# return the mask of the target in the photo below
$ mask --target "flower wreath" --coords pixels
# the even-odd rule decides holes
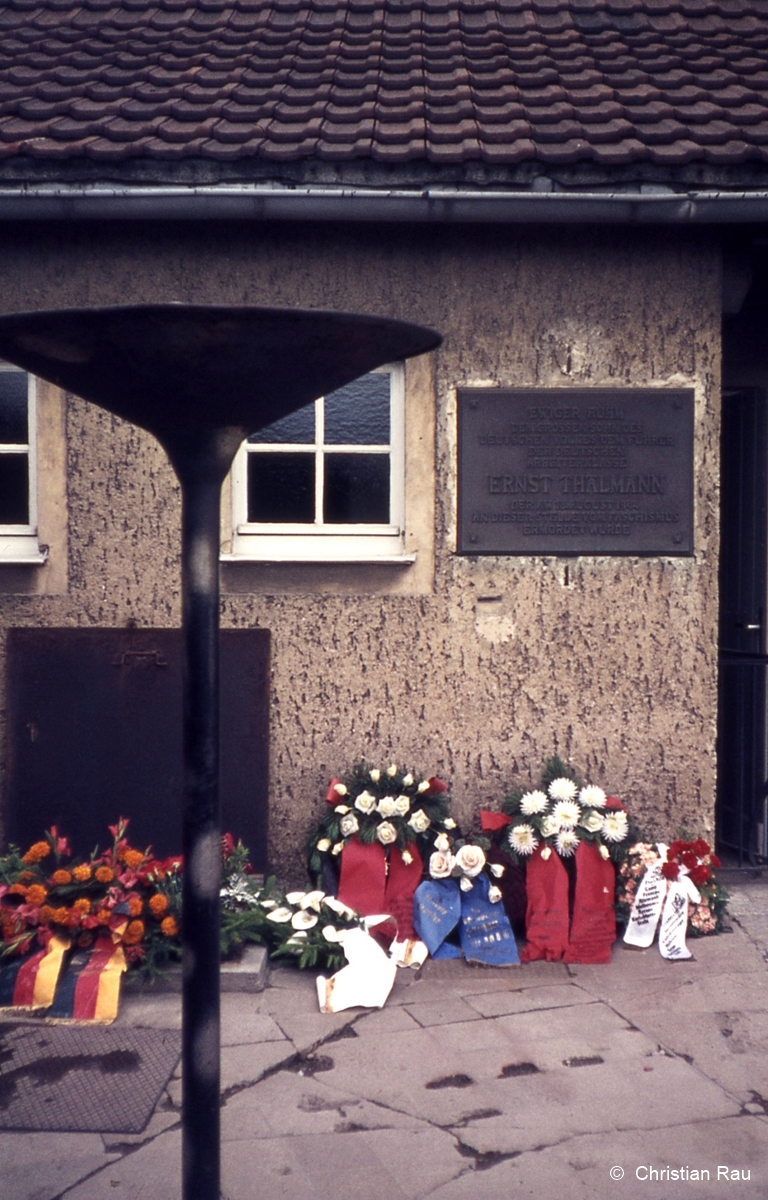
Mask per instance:
[[[668,847],[666,859],[661,866],[661,874],[672,882],[678,881],[681,871],[687,873],[701,895],[700,903],[688,903],[688,936],[697,937],[719,933],[723,930],[728,894],[725,888],[717,882],[714,871],[721,866],[720,860],[703,837],[692,840],[677,839]],[[617,872],[616,889],[616,904],[617,918],[623,925],[628,922],[639,884],[647,869],[659,862],[660,856],[655,845],[645,842],[637,842],[629,847]]]
[[[617,797],[608,797],[602,788],[590,783],[585,784],[557,757],[546,763],[540,788],[523,792],[521,788],[509,795],[502,804],[502,813],[509,818],[509,827],[501,830],[502,840],[516,864],[521,865],[542,845],[541,856],[546,859],[555,851],[564,859],[571,859],[582,839],[596,844],[602,858],[621,862],[627,840],[636,836],[631,817],[622,802]]]
[[[441,831],[434,840],[435,849],[429,857],[427,864],[429,876],[433,879],[457,879],[462,892],[472,890],[475,879],[485,872],[489,877],[489,900],[494,904],[502,899],[501,891],[494,881],[504,874],[505,867],[501,864],[489,862],[487,856],[490,846],[490,840],[481,836],[468,838],[452,838]]]
[[[329,809],[307,836],[307,854],[310,877],[316,879],[321,877],[324,862],[340,855],[347,843],[354,837],[364,846],[380,842],[388,856],[394,846],[400,850],[403,860],[408,864],[413,858],[408,847],[417,847],[423,860],[433,850],[435,834],[448,834],[457,827],[450,815],[446,795],[447,785],[436,777],[424,779],[393,764],[383,770],[360,764],[345,779],[332,778],[325,797]]]

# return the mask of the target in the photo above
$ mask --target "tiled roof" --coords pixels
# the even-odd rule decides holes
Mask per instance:
[[[598,166],[768,163],[768,0],[228,0],[1,0],[0,5],[0,162],[59,163],[77,160],[114,167],[136,159],[279,163],[302,161],[502,165],[591,163]]]

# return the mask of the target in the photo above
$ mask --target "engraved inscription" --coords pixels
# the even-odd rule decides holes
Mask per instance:
[[[585,554],[690,554],[693,550],[693,392],[667,389],[613,391],[600,400],[593,391],[574,390],[564,402],[550,392],[491,389],[459,390],[459,552],[498,554],[580,553]]]

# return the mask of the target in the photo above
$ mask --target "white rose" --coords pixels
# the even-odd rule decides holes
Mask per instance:
[[[429,781],[423,780],[418,784],[417,791],[420,794],[426,791],[428,791],[430,786]]]
[[[336,783],[332,789],[340,796],[346,795],[348,790],[346,786],[342,783]]]
[[[326,837],[319,840],[316,844],[316,849],[322,853],[327,851],[331,848],[331,843],[330,839]]]
[[[339,814],[344,814],[350,811],[350,807],[347,805],[339,805],[334,807],[334,811]]]
[[[412,786],[414,779],[411,773],[407,773],[404,777],[402,782],[404,786]]]
[[[413,856],[408,850],[404,850],[401,854],[402,861],[407,865],[413,864]]]
[[[493,885],[489,888],[488,897],[491,903],[498,903],[502,898],[502,892],[497,886]]]
[[[429,861],[429,872],[431,877],[436,879],[447,878],[451,875],[454,863],[453,857],[448,853],[438,851],[431,855]]]
[[[553,836],[559,832],[560,828],[559,821],[551,814],[549,814],[543,818],[541,825],[541,832],[544,837],[548,837]]]
[[[430,819],[423,809],[419,809],[409,818],[408,825],[417,833],[424,833],[429,827],[431,823]]]
[[[541,855],[542,860],[546,861],[551,857],[552,851],[550,846],[547,845],[542,848]]]
[[[389,821],[381,821],[376,828],[376,838],[384,845],[389,845],[396,841],[397,837],[397,830]]]
[[[396,764],[392,764],[386,769],[386,774],[390,777],[394,777],[397,773],[398,768]]]
[[[379,802],[377,806],[377,812],[386,818],[392,817],[396,812],[396,800],[391,796],[384,796]]]
[[[343,842],[339,842],[332,846],[331,853],[336,856],[340,854],[343,850],[344,846]]]
[[[347,812],[342,818],[340,822],[340,831],[344,837],[348,837],[359,831],[359,821],[353,812]]]
[[[490,866],[490,870],[494,877],[498,878],[502,877],[505,871],[505,867],[503,864],[492,863]]]
[[[606,860],[610,859],[610,853],[608,849],[605,845],[601,844],[599,846],[599,852],[602,858]]]
[[[462,875],[459,882],[461,890],[467,892],[473,889],[473,884],[471,879],[465,875]]]
[[[366,790],[360,793],[356,798],[354,802],[354,807],[366,814],[372,813],[376,806],[376,798]]]
[[[400,817],[405,817],[410,810],[410,798],[405,795],[399,795],[395,801],[395,811]]]
[[[456,864],[466,876],[473,877],[477,876],[483,869],[486,862],[486,858],[483,851],[480,847],[470,844],[466,844],[459,849],[455,856]]]
[[[450,850],[450,839],[446,833],[440,832],[435,839],[434,844],[436,849],[441,852],[445,853]]]
[[[602,828],[603,820],[602,816],[593,809],[584,812],[579,823],[581,827],[591,833],[596,833]]]
[[[449,817],[443,821],[444,828],[451,830],[456,828],[456,822],[453,818]]]
[[[381,774],[380,769],[373,769],[369,772],[369,776],[373,782],[378,782],[380,778]]]

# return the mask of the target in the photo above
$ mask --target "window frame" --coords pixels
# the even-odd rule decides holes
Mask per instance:
[[[37,381],[33,374],[5,361],[0,361],[0,373],[19,373],[27,376],[27,443],[0,443],[0,455],[25,455],[27,460],[28,492],[28,509],[29,521],[25,524],[0,524],[0,564],[38,564],[46,561],[47,552],[40,547],[38,538],[37,467]]]
[[[405,372],[403,363],[386,364],[372,373],[384,373],[390,375],[390,442],[382,445],[325,443],[323,396],[316,399],[315,443],[242,443],[234,459],[231,475],[232,549],[220,557],[226,561],[307,562],[413,562],[413,555],[405,555]],[[385,524],[326,524],[322,518],[323,457],[330,453],[356,453],[387,454],[390,462],[390,522]],[[248,455],[279,453],[287,450],[313,454],[315,465],[315,521],[310,524],[247,522]]]

